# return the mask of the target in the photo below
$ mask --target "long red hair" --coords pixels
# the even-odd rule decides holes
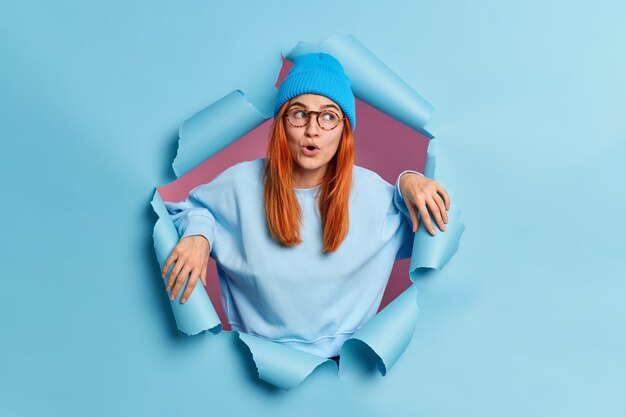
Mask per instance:
[[[289,104],[289,100],[281,108],[272,126],[267,149],[267,157],[264,169],[264,206],[270,233],[275,240],[285,246],[295,246],[302,242],[300,234],[301,210],[295,194],[293,180],[293,161],[285,133],[283,116]],[[344,118],[342,136],[334,157],[330,160],[320,188],[319,206],[323,227],[323,252],[334,252],[346,237],[349,227],[349,199],[352,182],[352,173],[354,161],[354,138],[348,118]]]

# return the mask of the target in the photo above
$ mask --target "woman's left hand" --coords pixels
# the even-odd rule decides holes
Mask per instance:
[[[413,225],[413,232],[417,231],[419,227],[418,210],[424,223],[431,235],[436,233],[429,214],[429,209],[440,229],[445,232],[445,225],[448,221],[447,211],[450,206],[450,202],[448,194],[441,185],[435,181],[424,176],[409,172],[402,175],[400,179],[400,190],[409,211]]]

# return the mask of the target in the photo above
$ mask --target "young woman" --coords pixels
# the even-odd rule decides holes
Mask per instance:
[[[239,163],[227,169],[210,182],[193,189],[185,201],[165,204],[182,238],[163,266],[163,278],[174,263],[166,285],[172,300],[176,299],[186,279],[190,277],[181,299],[184,304],[199,279],[204,283],[209,255],[216,260],[223,305],[232,328],[321,356],[337,358],[341,344],[376,314],[395,259],[410,258],[414,234],[419,227],[417,212],[432,235],[436,234],[431,215],[441,230],[445,230],[449,197],[439,184],[414,171],[403,171],[394,187],[370,170],[354,165],[355,99],[348,79],[340,63],[329,54],[316,53],[299,56],[279,89],[266,158]]]

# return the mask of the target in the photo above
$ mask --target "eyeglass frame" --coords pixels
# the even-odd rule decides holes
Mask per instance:
[[[319,111],[310,111],[302,109],[295,108],[295,109],[290,109],[282,115],[284,116],[287,120],[290,125],[294,127],[305,127],[311,120],[311,114],[316,112],[316,120],[320,128],[324,130],[329,131],[334,129],[346,118],[339,115],[335,112],[331,110],[326,109]],[[322,127],[319,121],[319,115],[323,112],[330,112],[336,115],[339,119],[337,123],[334,127],[329,129]],[[308,120],[304,125],[298,126],[294,125],[289,119],[289,112],[296,109],[303,112],[306,113]]]

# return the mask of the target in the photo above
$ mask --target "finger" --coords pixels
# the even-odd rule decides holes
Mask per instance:
[[[407,205],[412,223],[413,227],[412,226],[413,232],[417,232],[418,222],[418,218],[416,209],[413,203],[409,202]]]
[[[449,196],[447,192],[441,185],[437,183],[437,190],[439,194],[441,194],[445,202],[445,206],[446,210],[449,210],[450,206],[450,200]]]
[[[177,255],[173,250],[172,252],[167,259],[163,267],[162,272],[162,276],[163,280],[165,278],[170,267],[172,263],[176,260]]]
[[[195,271],[191,273],[190,278],[187,282],[185,290],[181,298],[181,303],[185,303],[195,287],[197,282],[198,278],[199,275],[197,271]]]
[[[433,199],[437,205],[443,219],[444,223],[448,223],[448,216],[447,211],[445,208],[445,204],[440,195],[438,194],[433,195]]]
[[[178,259],[174,265],[174,267],[170,273],[170,275],[166,285],[166,291],[170,291],[176,280],[178,275],[182,269],[185,265],[185,261],[181,259]]]
[[[186,267],[181,270],[176,279],[176,282],[172,290],[171,294],[170,299],[173,300],[177,298],[181,288],[185,281],[189,275],[192,268]]]
[[[201,275],[200,277],[203,284],[206,288],[206,276],[207,272],[208,262],[202,266]]]
[[[434,228],[428,211],[426,205],[424,201],[418,201],[418,206],[419,212],[426,227],[429,232],[433,235],[436,233]]]
[[[440,209],[434,200],[432,198],[428,200],[427,201],[427,206],[432,214],[437,224],[442,231],[445,231],[445,224],[441,215],[440,210]]]

